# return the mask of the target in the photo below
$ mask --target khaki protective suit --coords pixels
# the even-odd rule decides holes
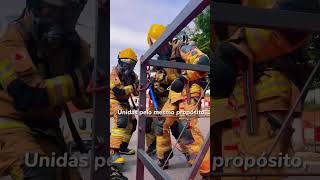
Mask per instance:
[[[230,41],[234,40],[243,39],[240,43],[231,42],[231,44],[237,48],[247,56],[252,62],[257,63],[261,63],[265,62],[282,55],[289,53],[305,44],[310,37],[310,33],[306,32],[295,31],[285,30],[269,29],[255,28],[247,28],[236,28],[235,33],[231,36]],[[284,0],[243,0],[241,5],[252,7],[269,9],[273,8],[277,8],[285,10],[297,8],[302,8],[296,11],[308,12],[308,9],[313,10],[318,7],[312,7],[312,2],[305,7],[294,7],[298,5],[292,5],[296,2],[298,4],[302,2],[301,0],[297,0],[286,1],[289,6],[291,2],[292,7],[278,7],[280,3],[285,2]]]
[[[16,180],[20,180],[34,176],[50,179],[81,179],[78,172],[74,169],[68,168],[43,168],[39,167],[33,168],[24,166],[24,158],[27,153],[39,153],[42,155],[51,156],[53,151],[58,156],[65,152],[65,145],[62,133],[59,127],[59,118],[61,117],[63,109],[61,105],[67,101],[76,100],[72,102],[79,108],[88,108],[89,106],[87,99],[77,97],[69,75],[65,75],[70,68],[67,63],[67,49],[52,49],[48,58],[43,61],[37,61],[28,51],[27,43],[28,37],[18,23],[11,23],[4,35],[0,40],[0,69],[2,73],[0,76],[1,81],[0,95],[0,176],[10,175]],[[15,100],[8,93],[8,85],[16,79],[20,79],[25,83],[33,88],[46,89],[48,101],[47,106],[39,107],[31,107],[26,110],[17,109]],[[91,60],[89,46],[86,42],[81,41],[79,58],[74,66],[78,67],[85,65]],[[45,67],[44,63],[49,64],[51,68],[50,75]],[[71,171],[75,171],[70,174]]]
[[[238,78],[233,94],[230,99],[212,99],[214,109],[214,113],[212,115],[212,128],[222,122],[228,122],[221,128],[221,149],[223,158],[234,157],[238,156],[243,157],[251,157],[258,158],[262,156],[267,150],[273,141],[280,128],[281,124],[285,118],[291,105],[295,100],[299,91],[292,82],[279,72],[274,70],[266,70],[259,80],[259,82],[255,84],[255,98],[256,98],[258,129],[257,134],[253,135],[248,135],[247,128],[247,119],[246,110],[244,105],[242,76]],[[279,156],[279,153],[292,155],[291,137],[293,130],[290,126],[284,133],[274,150],[271,156]],[[222,172],[244,172],[243,168],[229,167],[224,167]],[[279,168],[275,168],[266,170],[266,172],[280,173],[283,169]],[[224,179],[249,179],[251,178],[239,177],[225,177]],[[281,177],[261,177],[261,179],[278,179]],[[269,116],[271,116],[281,121],[276,121]],[[248,170],[249,172],[253,169],[257,170],[259,168],[253,168]],[[300,112],[298,107],[295,112]]]
[[[216,130],[214,135],[216,142],[213,142],[213,146],[222,146],[215,148],[224,159],[238,156],[259,158],[266,152],[276,136],[290,108],[297,97],[299,92],[298,88],[282,73],[273,69],[265,68],[262,73],[263,75],[255,82],[254,87],[255,105],[257,109],[257,117],[258,125],[257,133],[253,135],[249,135],[247,129],[247,113],[244,100],[244,76],[238,76],[234,90],[229,99],[212,99],[212,105],[214,108],[212,115],[211,128]],[[275,30],[255,28],[237,28],[228,40],[230,43],[246,56],[248,60],[256,64],[261,64],[268,61],[272,61],[272,59],[291,52],[306,43],[308,37],[308,33],[298,32],[291,32],[283,30]],[[292,155],[292,149],[291,138],[293,130],[290,125],[285,131],[272,152],[271,156],[279,157],[279,153]],[[272,8],[276,6],[277,0],[264,0],[258,1],[244,0],[241,5],[263,8]],[[236,173],[258,171],[257,167],[246,170],[242,167],[233,167],[235,166],[223,167],[223,172]],[[284,168],[264,168],[262,172],[278,173],[282,172]],[[221,179],[252,179],[252,177],[224,177]],[[281,179],[281,177],[260,177],[257,179]],[[300,112],[300,106],[295,110],[296,114]]]
[[[173,81],[177,78],[179,74],[177,70],[175,69],[163,68],[165,69],[156,70],[156,71],[153,84],[155,99],[156,97],[158,107],[158,111],[162,111],[161,110],[168,99],[169,92],[168,88]],[[146,121],[147,121],[146,126],[146,141],[148,148],[156,139],[154,118],[147,118]],[[179,135],[179,127],[178,122],[175,122],[171,127],[171,131],[173,136],[177,139]],[[153,103],[149,106],[149,110],[153,112],[154,115],[155,110],[156,110]]]
[[[157,134],[157,155],[159,160],[163,160],[167,159],[172,148],[171,143],[169,131],[170,126],[176,121],[180,121],[182,125],[189,123],[189,126],[184,132],[181,139],[183,146],[189,156],[189,160],[188,162],[190,165],[194,163],[196,157],[199,152],[204,140],[202,135],[200,131],[197,126],[198,118],[193,117],[188,120],[184,117],[178,118],[167,117],[164,114],[165,120],[159,121],[157,125],[158,126],[156,134]],[[187,111],[191,111],[200,110],[201,104],[196,105],[201,95],[202,91],[202,87],[196,83],[196,81],[206,76],[206,73],[186,70],[181,73],[188,81],[181,93],[174,92],[173,90],[170,90],[168,99],[164,105],[162,109],[163,112],[170,111],[168,112]],[[205,58],[209,61],[206,55],[194,46],[188,45],[183,45],[182,41],[178,41],[173,45],[172,54],[172,60],[180,56],[187,64],[197,64],[201,58]],[[210,172],[210,156],[208,151],[201,165],[200,170],[200,174],[205,174]],[[187,93],[188,91],[191,97],[188,97]]]
[[[113,117],[113,127],[111,130],[111,134],[110,147],[114,149],[119,149],[121,144],[124,142],[129,143],[132,135],[132,131],[136,130],[135,129],[133,123],[133,121],[134,115],[130,115],[122,113],[119,112],[122,111],[129,111],[130,109],[129,99],[131,95],[131,94],[138,95],[138,92],[134,89],[133,84],[126,84],[126,82],[121,82],[120,77],[119,79],[119,74],[116,69],[117,68],[113,68],[111,73],[110,80],[110,117]],[[121,96],[116,96],[112,90],[113,87],[117,87],[125,90],[125,95]],[[134,77],[127,77],[133,79],[133,83],[137,81],[137,76],[136,73]]]

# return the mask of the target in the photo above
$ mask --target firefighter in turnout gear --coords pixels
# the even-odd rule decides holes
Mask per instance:
[[[114,121],[112,130],[111,131],[111,138],[110,143],[112,159],[113,164],[121,164],[125,163],[125,159],[119,155],[122,154],[131,155],[135,154],[135,151],[131,149],[128,149],[129,141],[130,143],[131,136],[136,129],[137,121],[133,115],[129,115],[124,112],[130,110],[129,99],[131,95],[138,95],[137,89],[138,85],[138,80],[137,76],[133,71],[135,66],[137,62],[137,57],[135,53],[132,49],[128,48],[119,52],[118,59],[118,65],[114,68],[112,70],[110,77],[110,117],[113,117]]]
[[[157,106],[157,110],[160,111],[165,103],[168,99],[169,92],[168,88],[170,85],[179,75],[178,71],[176,69],[164,68],[155,67],[155,75],[156,76],[152,77],[151,86],[156,102]],[[148,117],[146,120],[146,143],[148,147],[147,151],[146,151],[149,155],[153,155],[156,151],[156,144],[155,125],[153,118]],[[151,42],[150,39],[158,39],[165,30],[165,26],[159,24],[155,24],[150,28],[147,40],[149,46],[151,46]],[[179,127],[179,122],[176,120],[170,128],[172,134],[177,140],[180,134]],[[166,60],[166,61],[170,60],[171,54],[163,54],[159,53],[158,60]],[[156,109],[153,102],[148,109],[153,112],[156,110]],[[183,147],[179,140],[179,144],[181,148]],[[182,148],[183,153],[185,153]],[[149,94],[150,96],[150,91]]]
[[[78,180],[82,179],[78,171],[74,168],[43,167],[30,165],[40,156],[52,157],[62,157],[67,151],[63,135],[60,128],[59,121],[67,102],[71,101],[79,109],[87,109],[92,107],[86,88],[90,84],[93,68],[93,62],[90,56],[90,45],[81,38],[75,30],[75,26],[81,13],[87,2],[86,0],[75,1],[67,0],[26,0],[26,6],[21,16],[10,24],[4,34],[0,39],[0,145],[0,177],[10,175],[13,180],[31,179],[64,180]],[[110,179],[127,179],[114,167],[110,167]],[[103,73],[98,77],[106,77]],[[101,81],[106,81],[106,78],[101,78]]]
[[[90,104],[86,97],[85,88],[89,83],[93,67],[89,51],[89,45],[81,39],[75,30],[75,24],[87,1],[75,2],[64,0],[27,0],[25,10],[19,19],[11,23],[0,40],[0,147],[0,176],[10,175],[14,180],[31,179],[82,179],[75,168],[31,167],[24,163],[27,152],[29,163],[31,158],[39,155],[52,156],[54,152],[56,156],[61,156],[66,150],[64,139],[59,126],[59,119],[63,112],[63,104],[71,100],[79,108],[88,108]]]
[[[215,84],[219,84],[219,86],[213,86],[213,91],[216,93],[215,96],[220,97],[224,97],[230,94],[234,87],[237,73],[236,72],[236,67],[243,61],[237,60],[238,61],[229,60],[236,56],[244,55],[246,60],[249,62],[258,64],[267,62],[279,56],[287,54],[306,44],[311,35],[305,32],[284,30],[271,30],[255,28],[237,28],[233,33],[228,35],[228,38],[219,38],[227,41],[221,44],[217,53],[213,56],[216,56],[212,62],[213,67],[212,71],[215,73],[211,76]],[[263,8],[268,8],[271,3],[274,9],[291,10],[300,12],[313,13],[319,12],[319,5],[317,1],[313,0],[309,1],[295,0],[270,0],[267,7],[260,7]],[[251,1],[246,1],[244,5],[257,7],[258,3],[254,3]],[[220,59],[225,59],[222,61],[218,60]],[[241,58],[237,57],[235,58],[239,59]]]
[[[192,117],[188,121],[186,117],[180,118],[165,117],[165,114],[164,117],[160,118],[156,122],[156,146],[157,156],[160,162],[159,166],[165,169],[168,168],[169,161],[165,162],[169,156],[172,149],[169,129],[175,121],[179,121],[179,127],[180,133],[184,126],[187,126],[181,137],[181,143],[188,156],[188,164],[192,165],[204,141],[203,137],[197,126],[198,118]],[[207,73],[187,70],[180,72],[175,70],[174,72],[169,72],[168,77],[172,76],[176,77],[169,87],[168,99],[162,107],[161,111],[191,111],[198,110],[201,105],[196,103],[198,102],[206,82],[202,82]],[[167,45],[161,48],[158,53],[159,57],[166,56],[173,60],[190,64],[209,65],[209,57],[203,53],[195,46],[186,44],[179,40],[175,40]],[[162,34],[165,28],[163,25],[155,24],[150,27],[148,35],[148,42],[152,45]],[[210,156],[208,151],[200,167],[200,172],[203,176],[210,172]],[[157,34],[157,36],[152,36],[153,34]]]
[[[281,61],[282,66],[288,66],[296,60],[292,58],[287,58],[288,54],[292,54],[296,49],[305,47],[309,34],[304,32],[250,28],[238,28],[223,42],[216,49],[211,62],[213,99],[212,101],[215,109],[211,123],[214,134],[211,136],[216,140],[212,142],[216,148],[214,152],[222,152],[217,156],[230,157],[241,156],[254,157],[259,158],[270,147],[276,136],[291,106],[298,96],[299,90],[297,87],[295,79],[290,79],[282,69],[288,69],[288,67],[284,68],[279,68],[276,64]],[[287,0],[271,1],[263,1],[247,1],[242,5],[264,8],[274,8],[286,10],[292,10],[304,12],[319,12],[319,5],[317,1]],[[293,130],[291,126],[287,127],[279,141],[273,150],[271,156],[277,156],[286,154],[293,155],[291,139]],[[223,168],[223,172],[244,172],[243,168],[230,167]],[[280,173],[284,169],[278,168],[265,168],[261,171],[268,173]],[[301,111],[299,105],[295,110],[294,117],[299,116]],[[267,177],[257,179],[281,179],[281,177]],[[249,179],[247,178],[235,177],[231,179]],[[245,172],[253,171],[250,169]]]

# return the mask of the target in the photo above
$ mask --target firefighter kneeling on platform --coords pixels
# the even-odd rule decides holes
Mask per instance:
[[[121,154],[128,155],[134,155],[135,151],[132,149],[128,149],[129,142],[133,133],[136,129],[137,121],[132,114],[120,113],[118,112],[122,111],[126,111],[130,110],[129,98],[133,95],[138,95],[137,89],[138,85],[138,79],[137,75],[133,71],[135,66],[137,62],[137,57],[135,53],[130,47],[119,52],[118,59],[118,65],[114,68],[112,70],[110,77],[110,117],[113,117],[113,127],[111,130],[111,134],[110,147],[111,151],[112,163],[116,165],[121,165],[125,163],[125,159],[119,155]]]
[[[166,117],[164,117],[159,119],[156,123],[156,149],[158,158],[160,162],[159,166],[167,170],[169,163],[169,159],[173,156],[169,154],[172,151],[170,135],[169,129],[175,121],[181,121],[181,130],[186,126],[187,128],[182,133],[181,141],[184,149],[186,149],[188,156],[188,164],[192,165],[195,161],[196,156],[200,151],[201,146],[204,142],[203,136],[197,126],[198,118],[193,117],[189,120],[186,118],[179,118]],[[208,75],[206,73],[187,70],[179,74],[177,78],[170,84],[169,96],[161,111],[191,111],[198,110],[201,104],[197,104],[201,95],[202,89],[205,85],[203,82],[203,78]],[[174,60],[190,64],[209,65],[209,57],[203,53],[195,46],[186,44],[179,40],[175,40],[174,42],[169,43],[161,48],[157,54],[171,54],[170,60]],[[163,32],[163,25],[155,24],[150,27],[148,35],[148,40],[151,45],[158,39]],[[200,172],[203,176],[210,172],[210,153],[208,151],[200,167]],[[153,34],[160,34],[158,37],[150,36]],[[156,31],[161,31],[157,33]]]

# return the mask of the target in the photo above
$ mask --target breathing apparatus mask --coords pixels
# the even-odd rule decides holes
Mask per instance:
[[[74,44],[78,44],[80,40],[79,36],[76,32],[75,27],[79,17],[83,9],[87,2],[87,0],[27,0],[27,6],[28,10],[31,10],[32,18],[32,35],[35,40],[43,42],[49,44],[59,44],[63,45]]]
[[[117,65],[119,73],[124,77],[128,77],[132,75],[134,72],[134,68],[137,62],[135,60],[129,59],[119,59],[118,57],[118,67]]]

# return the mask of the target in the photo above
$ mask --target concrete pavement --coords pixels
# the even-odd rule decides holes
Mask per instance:
[[[178,180],[183,179],[186,177],[188,173],[191,168],[187,165],[186,160],[183,154],[176,149],[174,152],[174,157],[170,160],[170,164],[169,169],[165,170],[168,174],[174,180]],[[129,179],[130,180],[135,180],[136,178],[136,155],[134,156],[123,156],[126,158],[127,162],[123,169],[124,171],[124,175],[128,177]],[[209,131],[210,125],[210,119],[208,118],[200,118],[199,121],[199,127],[204,137],[206,136]],[[137,130],[132,137],[129,147],[132,148],[136,149],[137,143]],[[145,180],[152,180],[154,179],[145,167],[145,172],[144,174]],[[173,145],[175,144],[175,140],[172,136],[171,140]],[[196,180],[201,179],[201,175],[197,175]],[[155,155],[153,158],[155,163],[157,162]]]

